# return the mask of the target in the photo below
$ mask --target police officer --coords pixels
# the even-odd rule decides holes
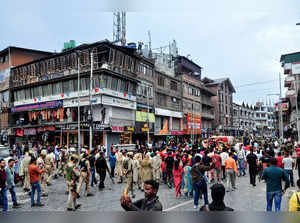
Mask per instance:
[[[70,211],[74,211],[78,209],[82,205],[78,204],[77,203],[77,195],[76,191],[77,187],[77,182],[80,175],[78,168],[76,168],[76,164],[78,160],[78,156],[74,154],[70,156],[70,160],[67,164],[66,169],[66,178],[68,186],[68,197],[67,206],[68,204],[67,210]]]
[[[24,173],[24,190],[25,192],[29,192],[30,190],[30,185],[28,169],[31,159],[31,156],[30,156],[28,148],[25,148],[24,151],[25,151],[25,155],[23,161],[22,160],[22,165]]]
[[[47,154],[47,151],[46,150],[42,150],[37,160],[37,165],[39,169],[44,169],[45,167],[45,158]],[[46,192],[47,175],[44,171],[41,175],[41,183],[42,197],[46,197],[49,195]]]
[[[124,171],[125,175],[127,178],[127,191],[131,191],[132,195],[132,198],[135,198],[133,183],[133,154],[134,156],[133,152],[128,152],[127,155],[128,157],[126,161],[123,162],[127,162],[126,166],[124,163]]]
[[[54,169],[54,165],[53,158],[51,154],[52,153],[48,153],[45,158],[45,164],[47,177],[46,182],[47,182],[47,186],[53,185],[51,183],[51,182],[53,175]]]
[[[79,199],[80,197],[80,191],[83,184],[84,181],[86,185],[86,187],[87,196],[93,196],[92,192],[91,194],[90,191],[89,179],[90,177],[90,164],[88,158],[88,154],[83,152],[82,157],[79,163],[80,167],[80,174],[79,183],[77,189],[77,195]]]

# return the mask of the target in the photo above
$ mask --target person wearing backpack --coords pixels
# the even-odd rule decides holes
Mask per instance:
[[[293,194],[289,202],[289,211],[291,212],[300,211],[300,179],[297,180],[297,185],[298,189],[296,193]]]

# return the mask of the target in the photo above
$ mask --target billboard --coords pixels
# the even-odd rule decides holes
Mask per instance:
[[[0,70],[0,91],[1,91],[5,90],[9,88],[9,83],[10,69],[8,68],[9,69]]]

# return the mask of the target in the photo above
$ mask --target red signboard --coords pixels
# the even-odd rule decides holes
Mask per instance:
[[[122,126],[113,126],[111,127],[112,131],[113,132],[124,132],[124,127]]]
[[[183,131],[173,131],[172,130],[171,135],[183,135],[186,133]]]
[[[199,114],[195,114],[189,113],[187,115],[187,129],[186,127],[187,134],[201,134],[202,127],[201,116]]]

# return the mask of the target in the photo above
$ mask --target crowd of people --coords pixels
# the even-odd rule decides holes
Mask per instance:
[[[150,148],[138,145],[134,151],[119,150],[118,147],[111,147],[109,155],[104,148],[96,148],[92,149],[82,148],[80,153],[74,147],[68,148],[64,146],[49,146],[45,147],[36,145],[31,148],[25,145],[14,145],[11,151],[11,155],[5,160],[0,160],[0,196],[3,211],[8,211],[8,204],[7,193],[10,192],[14,208],[19,208],[15,190],[16,184],[22,185],[24,191],[29,193],[31,197],[31,208],[45,206],[41,202],[41,196],[48,197],[48,189],[52,184],[53,178],[64,177],[66,181],[67,211],[74,211],[82,207],[77,202],[80,196],[94,196],[89,189],[97,184],[99,190],[104,190],[107,174],[112,182],[122,183],[126,180],[126,185],[120,200],[121,206],[127,211],[150,210],[159,211],[163,209],[157,195],[160,184],[166,184],[170,189],[174,189],[174,197],[177,199],[182,197],[193,198],[194,208],[203,211],[234,211],[225,205],[224,200],[225,195],[237,190],[237,179],[248,175],[245,171],[249,172],[250,183],[254,188],[257,184],[257,180],[266,182],[266,189],[267,211],[272,211],[273,200],[275,204],[275,211],[280,211],[282,197],[288,188],[296,185],[300,191],[300,184],[299,180],[295,183],[293,172],[294,168],[298,170],[298,178],[300,178],[300,147],[298,143],[293,144],[291,139],[281,142],[276,139],[253,139],[239,143],[231,143],[221,138],[209,138],[200,142],[188,143],[189,142],[175,144],[174,142],[157,147]],[[300,193],[294,193],[290,201],[290,211],[299,210],[300,206],[299,199]],[[130,200],[135,198],[137,189],[145,192],[145,199],[134,202]],[[209,202],[208,189],[211,183],[211,196],[212,202]],[[199,199],[203,200],[203,205],[199,205]],[[285,185],[282,189],[282,181],[285,181]],[[85,190],[81,193],[83,185]]]

